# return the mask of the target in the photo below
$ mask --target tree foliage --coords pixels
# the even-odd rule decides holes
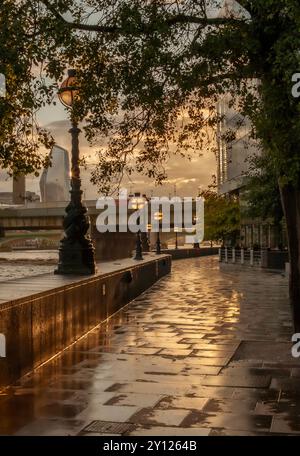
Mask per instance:
[[[1,30],[0,35],[0,71],[6,75],[8,83],[8,98],[1,101],[1,135],[0,158],[2,166],[30,170],[41,165],[38,149],[40,142],[50,146],[51,138],[36,126],[34,115],[39,107],[53,99],[57,81],[61,81],[67,67],[77,68],[81,94],[74,111],[79,121],[85,119],[85,132],[89,140],[98,146],[99,163],[93,174],[93,180],[103,190],[107,191],[112,182],[118,181],[125,173],[131,174],[134,170],[146,174],[159,182],[165,178],[164,164],[174,146],[179,153],[188,154],[194,150],[202,151],[207,147],[212,129],[219,120],[215,113],[215,103],[223,93],[231,93],[234,106],[252,121],[254,134],[270,158],[282,185],[298,182],[300,173],[298,146],[300,137],[299,101],[291,96],[291,79],[299,64],[300,34],[300,6],[298,0],[240,0],[241,9],[227,7],[221,11],[211,8],[224,3],[216,0],[81,0],[3,0],[0,9]],[[255,86],[248,81],[259,81]]]
[[[235,245],[240,231],[240,209],[238,200],[236,198],[220,195],[214,191],[210,190],[206,190],[201,192],[200,196],[204,197],[205,219],[205,227],[204,240],[209,241],[222,242],[222,244],[229,243],[227,244]]]
[[[248,217],[252,219],[257,219],[265,220],[269,219],[273,222],[275,226],[280,226],[283,218],[283,212],[281,198],[276,173],[267,156],[266,155],[252,157],[250,169],[247,178],[247,183],[242,193],[243,203],[242,217]]]
[[[53,142],[48,132],[38,126],[36,119],[36,113],[43,106],[51,102],[53,94],[54,84],[45,82],[45,76],[59,77],[60,73],[59,53],[58,48],[65,38],[48,13],[41,11],[41,6],[36,2],[8,0],[2,0],[0,7],[0,73],[4,74],[6,79],[6,96],[0,99],[0,167],[16,172],[31,172],[40,168],[44,161],[40,153],[40,146],[50,148]],[[47,68],[45,71],[44,64]]]

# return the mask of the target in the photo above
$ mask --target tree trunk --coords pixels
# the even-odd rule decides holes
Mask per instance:
[[[280,189],[283,209],[286,221],[289,253],[290,265],[289,293],[295,331],[295,332],[300,333],[300,188],[295,187],[290,184],[280,187]]]

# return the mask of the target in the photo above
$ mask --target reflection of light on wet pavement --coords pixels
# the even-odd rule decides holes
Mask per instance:
[[[209,258],[174,261],[172,274],[163,279],[108,321],[88,334],[60,356],[45,365],[27,379],[20,382],[0,399],[0,434],[68,435],[96,433],[101,434],[101,422],[115,422],[118,432],[122,432],[120,422],[129,424],[124,432],[134,435],[245,435],[279,433],[300,433],[300,395],[299,370],[290,354],[290,336],[292,331],[287,300],[287,281],[279,274],[268,274],[234,266],[220,269],[217,260]],[[98,426],[88,427],[93,420]]]

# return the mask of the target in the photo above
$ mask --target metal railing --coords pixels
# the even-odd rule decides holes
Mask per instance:
[[[261,250],[246,249],[242,248],[241,249],[225,247],[219,249],[219,261],[232,264],[246,264],[252,266],[261,266],[262,258]]]

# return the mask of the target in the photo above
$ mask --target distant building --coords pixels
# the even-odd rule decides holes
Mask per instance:
[[[70,164],[68,151],[59,146],[55,145],[50,154],[51,166],[43,171],[40,181],[40,189],[42,200],[42,202],[49,202],[68,201],[70,198]]]
[[[0,192],[0,204],[12,204],[13,200],[13,196],[12,192]]]
[[[220,122],[218,126],[217,139],[218,143],[217,154],[217,178],[218,190],[220,194],[236,194],[238,197],[245,183],[245,176],[249,170],[249,158],[258,152],[257,144],[251,137],[251,124],[250,120],[245,118],[232,107],[230,105],[231,100],[229,95],[224,95],[217,104],[217,110],[218,114],[222,120]],[[248,20],[250,17],[249,13],[235,0],[224,0],[220,7],[218,17],[234,16],[239,18],[243,17]],[[255,88],[256,85],[254,79],[248,83]],[[234,140],[227,139],[233,132]]]
[[[0,192],[0,204],[5,205],[15,205],[17,204],[22,205],[26,205],[27,202],[31,202],[40,201],[40,196],[34,192],[28,191],[26,191],[24,197],[20,198],[17,203],[15,200],[15,196],[13,192]]]
[[[218,191],[220,194],[236,196],[239,200],[241,209],[247,204],[244,197],[244,191],[250,164],[251,157],[260,153],[258,144],[251,136],[251,122],[229,106],[229,97],[225,96],[217,103],[217,109],[220,116],[221,120],[218,126],[217,143],[217,179]],[[284,233],[283,238],[278,235],[278,227],[274,227],[273,220],[252,219],[246,218],[241,210],[242,217],[241,221],[240,244],[245,247],[277,248],[279,244],[286,244]],[[229,139],[232,133],[234,133],[233,138]]]
[[[217,181],[219,193],[224,194],[234,193],[238,195],[245,182],[245,177],[249,170],[249,161],[250,157],[258,153],[257,142],[250,137],[251,123],[232,108],[229,107],[229,100],[226,96],[219,101],[217,106],[218,114],[222,120],[220,122],[218,126],[218,133],[217,138],[218,142],[217,157]],[[234,139],[231,141],[227,138],[233,133]]]
[[[234,108],[230,107],[230,95],[225,95],[219,101],[217,105],[217,111],[221,121],[219,122],[217,134],[217,177],[218,193],[226,195],[235,195],[239,200],[241,208],[244,206],[243,194],[249,169],[251,156],[259,154],[258,144],[251,137],[251,123],[249,119],[245,118],[239,113]],[[256,220],[242,219],[241,223],[240,244],[246,247],[258,245],[262,247],[274,247],[274,237],[272,233],[272,226],[271,222]],[[224,0],[218,14],[219,17],[225,17],[231,15],[238,17],[250,18],[249,14],[236,0]],[[255,81],[248,81],[255,89]]]
[[[25,179],[25,175],[22,175],[18,176],[13,176],[13,204],[24,204],[24,202],[26,198]]]

